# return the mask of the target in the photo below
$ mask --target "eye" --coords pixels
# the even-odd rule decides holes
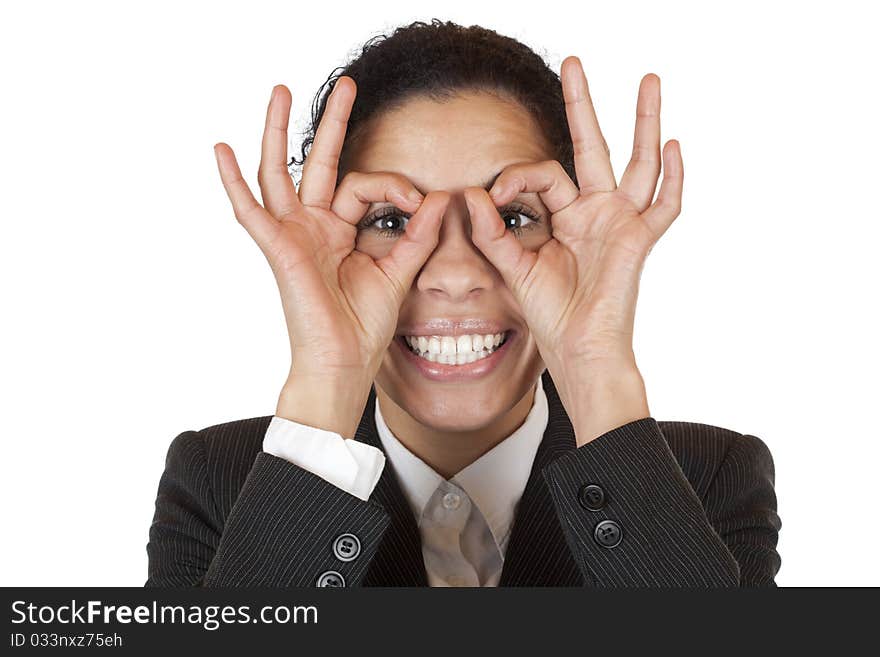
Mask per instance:
[[[370,230],[385,238],[392,238],[397,237],[404,233],[406,224],[411,216],[392,206],[387,206],[372,213],[363,219],[358,225],[358,230]],[[532,209],[520,204],[513,204],[500,209],[499,211],[506,228],[517,235],[535,228],[541,223],[540,216]]]
[[[509,205],[499,210],[501,216],[506,228],[512,231],[514,234],[519,235],[524,231],[532,230],[540,224],[540,216],[532,209],[522,205],[517,204],[515,205]]]
[[[405,232],[405,226],[409,219],[408,215],[397,208],[392,206],[386,206],[367,216],[358,225],[358,230],[370,230],[377,233],[382,237],[391,238],[399,236]]]

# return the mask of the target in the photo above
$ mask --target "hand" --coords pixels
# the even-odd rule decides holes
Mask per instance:
[[[587,427],[577,439],[584,443],[625,422],[649,415],[642,382],[633,356],[632,335],[640,274],[649,251],[680,213],[683,169],[679,143],[670,139],[663,149],[664,174],[657,200],[652,203],[660,169],[660,84],[657,75],[647,74],[640,83],[633,154],[618,188],[611,166],[608,149],[597,122],[584,73],[577,57],[564,60],[561,74],[568,122],[574,149],[577,187],[557,161],[510,165],[498,177],[489,192],[471,187],[465,193],[472,220],[472,240],[500,273],[520,304],[535,341],[565,404],[576,426]],[[518,239],[505,229],[495,206],[504,206],[521,192],[537,192],[551,214],[552,238],[537,251],[525,250]]]
[[[395,334],[399,309],[416,275],[437,244],[441,219],[449,199],[448,195],[436,193],[424,198],[405,177],[391,173],[349,174],[336,189],[338,162],[356,89],[353,78],[341,77],[335,84],[304,167],[298,193],[287,169],[287,133],[291,102],[290,91],[283,85],[275,86],[267,112],[258,179],[265,207],[257,202],[244,181],[231,147],[221,142],[214,146],[220,175],[237,218],[267,257],[279,287],[291,345],[291,376],[288,383],[324,410],[304,409],[306,399],[286,389],[278,408],[299,403],[296,420],[351,435],[352,412],[359,420],[372,381]],[[392,202],[406,212],[414,212],[405,232],[386,256],[376,260],[355,249],[358,223],[372,202]],[[331,429],[327,425],[343,414],[348,418]],[[318,391],[336,397],[321,399]],[[344,411],[337,403],[355,407]]]

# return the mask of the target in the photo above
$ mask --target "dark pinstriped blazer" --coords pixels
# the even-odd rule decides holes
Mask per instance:
[[[621,426],[577,449],[572,425],[547,370],[542,374],[550,418],[515,516],[499,586],[697,586],[773,586],[781,561],[776,549],[781,522],[776,511],[773,458],[765,444],[754,436],[703,424],[642,419]],[[148,542],[148,586],[314,586],[324,571],[339,571],[348,586],[428,586],[418,528],[389,460],[368,502],[358,499],[306,470],[260,450],[271,416],[240,420],[178,435],[172,442],[161,478]],[[375,392],[372,388],[355,439],[382,449],[374,421]],[[333,555],[333,539],[344,533],[356,534],[362,547],[358,558],[345,563]],[[593,536],[597,523],[614,519],[623,535],[616,547],[605,547]],[[605,504],[596,511],[579,501],[583,485],[596,483],[605,493]]]

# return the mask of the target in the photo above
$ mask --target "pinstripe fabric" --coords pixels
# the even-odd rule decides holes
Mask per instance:
[[[542,375],[549,408],[549,422],[516,513],[499,586],[771,586],[782,562],[775,549],[781,524],[777,514],[772,456],[760,438],[708,425],[684,422],[659,422],[649,417],[620,427],[577,449],[573,429],[548,372]],[[148,546],[148,586],[314,586],[320,574],[331,569],[343,574],[347,586],[427,586],[418,528],[389,460],[369,500],[364,502],[303,469],[261,451],[262,440],[272,416],[235,421],[177,435],[170,447],[160,482]],[[375,389],[371,390],[355,439],[382,449],[374,421]],[[332,554],[333,539],[346,532],[359,537],[363,551],[354,561],[342,562]],[[614,549],[600,546],[592,537],[597,522],[613,519],[622,527],[623,539]],[[598,511],[585,510],[578,502],[578,491],[586,482],[602,485],[608,503]]]

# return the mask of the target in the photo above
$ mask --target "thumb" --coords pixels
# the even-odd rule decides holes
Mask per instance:
[[[499,213],[486,190],[482,188],[473,187],[463,190],[469,213],[472,229],[472,241],[499,272],[510,290],[519,298],[518,291],[522,283],[535,261],[536,254],[523,248],[522,244],[512,232],[507,230]]]
[[[440,226],[451,197],[447,192],[430,192],[425,196],[416,212],[410,219],[403,234],[395,243],[389,253],[376,261],[377,266],[385,273],[398,290],[401,301],[412,286],[414,279],[438,244]]]

